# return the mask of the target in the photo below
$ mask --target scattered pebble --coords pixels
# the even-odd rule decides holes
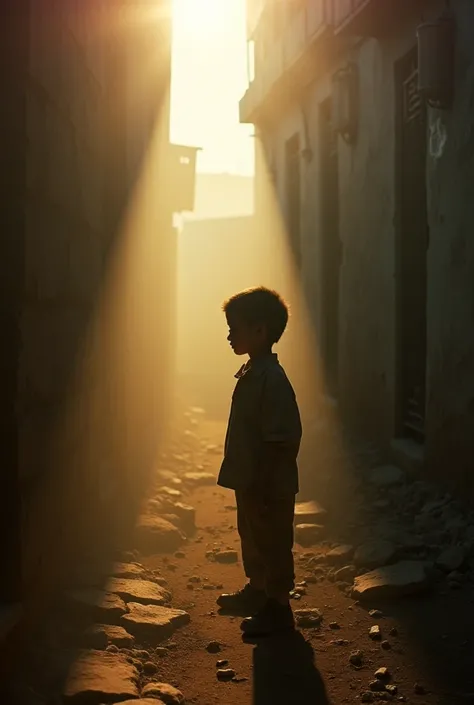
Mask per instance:
[[[381,640],[382,634],[381,635],[381,630],[379,625],[373,625],[369,630],[369,637],[373,640]]]
[[[419,683],[415,683],[414,688],[414,690],[415,694],[419,695],[423,695],[427,693],[426,689],[423,685]]]
[[[376,619],[382,618],[384,616],[381,610],[375,609],[373,609],[369,611],[369,616]]]
[[[385,690],[385,685],[381,680],[377,679],[372,681],[369,684],[370,691],[375,692],[384,692]]]
[[[216,641],[212,641],[206,646],[206,650],[210,653],[217,653],[221,651],[221,644]]]
[[[380,667],[380,668],[376,670],[374,675],[376,679],[381,680],[389,680],[391,676],[389,671],[387,667]]]
[[[224,550],[226,551],[221,551],[214,553],[214,560],[219,563],[225,564],[229,564],[234,563],[238,561],[238,555],[237,551],[233,550]]]
[[[223,681],[228,681],[232,680],[235,676],[236,675],[234,670],[230,668],[221,668],[217,670],[216,675],[218,680]]]
[[[301,628],[312,628],[319,627],[322,621],[323,617],[322,613],[316,608],[308,608],[306,609],[299,609],[294,611],[294,614],[296,621],[297,626]]]
[[[354,667],[358,669],[362,668],[362,667],[364,663],[364,656],[362,651],[361,650],[357,650],[357,651],[352,652],[349,657],[349,661]]]
[[[228,660],[222,659],[223,660],[218,660],[216,663],[216,668],[223,668],[229,664]]]
[[[147,675],[153,675],[157,672],[158,668],[157,668],[156,664],[150,661],[148,661],[143,664],[143,672]]]

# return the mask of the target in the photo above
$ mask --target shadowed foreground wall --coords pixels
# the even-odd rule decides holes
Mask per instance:
[[[173,313],[165,303],[174,289],[174,236],[165,188],[139,179],[152,148],[157,179],[167,169],[170,63],[170,3],[156,3],[164,12],[153,23],[127,20],[150,3],[130,3],[125,0],[9,1],[1,9],[1,78],[3,95],[12,112],[2,113],[2,179],[1,298],[2,348],[0,363],[2,394],[1,428],[3,445],[0,543],[4,558],[0,599],[30,604],[67,581],[82,552],[107,546],[129,524],[152,462],[164,413],[167,409],[173,344],[169,333]],[[152,368],[160,372],[152,379],[147,375]]]

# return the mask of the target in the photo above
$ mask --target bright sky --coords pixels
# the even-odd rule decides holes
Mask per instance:
[[[203,148],[198,157],[198,170],[202,172],[223,172],[253,175],[253,149],[252,126],[239,125],[238,103],[247,88],[247,69],[245,23],[245,0],[174,0],[174,14],[173,82],[172,91],[171,138],[173,142],[195,146]]]

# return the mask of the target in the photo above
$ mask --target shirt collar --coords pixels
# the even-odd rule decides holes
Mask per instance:
[[[260,357],[253,360],[248,360],[238,371],[234,376],[238,379],[242,378],[247,372],[251,370],[255,374],[260,374],[266,369],[270,366],[279,363],[277,354],[271,352],[271,354]]]

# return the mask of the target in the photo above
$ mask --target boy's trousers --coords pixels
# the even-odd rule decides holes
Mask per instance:
[[[242,557],[245,574],[253,586],[265,590],[268,597],[277,599],[284,598],[294,587],[295,578],[293,553],[295,497],[294,493],[284,493],[264,492],[251,489],[236,491],[237,515],[238,529],[241,541]]]

